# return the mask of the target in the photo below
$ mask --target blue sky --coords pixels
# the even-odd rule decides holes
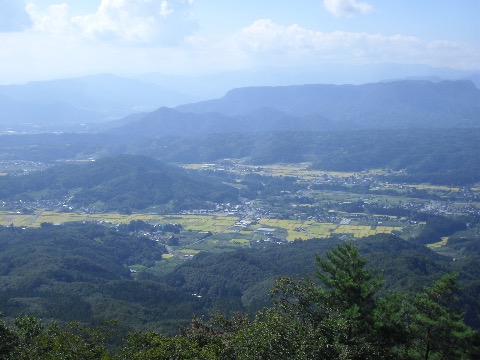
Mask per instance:
[[[357,65],[387,63],[418,64],[464,70],[480,70],[480,0],[273,0],[86,0],[78,1],[26,0],[0,0],[0,84],[109,72],[121,75],[133,75],[150,72],[183,75],[198,75],[222,72],[271,68],[304,71],[326,64],[346,64]]]

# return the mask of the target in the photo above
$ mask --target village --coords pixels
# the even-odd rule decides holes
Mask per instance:
[[[33,197],[0,201],[0,226],[38,227],[46,223],[57,225],[73,221],[91,221],[117,227],[127,224],[150,224],[149,229],[135,228],[129,230],[166,246],[167,252],[163,259],[189,260],[202,251],[226,251],[237,248],[263,246],[270,244],[280,245],[297,240],[340,238],[353,239],[380,234],[391,234],[408,237],[418,233],[424,223],[418,214],[452,217],[465,216],[480,216],[480,191],[478,187],[465,188],[397,183],[390,182],[390,171],[372,171],[361,173],[339,173],[310,170],[307,164],[279,164],[259,167],[227,160],[218,164],[196,164],[183,166],[191,171],[204,171],[218,173],[237,180],[252,174],[265,179],[274,177],[290,179],[296,186],[290,190],[279,188],[274,191],[258,191],[255,198],[240,198],[237,203],[213,204],[207,209],[187,209],[173,213],[164,212],[159,213],[152,209],[140,212],[118,213],[103,210],[101,206],[80,206],[72,202],[72,196],[55,199]],[[26,172],[21,168],[36,169],[46,168],[43,164],[7,163],[7,167],[16,166],[16,176]],[[171,232],[172,224],[176,230]],[[132,274],[139,269],[132,269]]]

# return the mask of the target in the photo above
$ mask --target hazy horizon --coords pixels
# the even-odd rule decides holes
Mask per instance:
[[[32,81],[77,77],[102,73],[110,73],[124,77],[138,77],[150,73],[160,74],[166,77],[212,77],[225,74],[270,74],[284,74],[280,82],[323,82],[340,83],[360,70],[368,73],[362,75],[366,81],[396,78],[396,70],[388,71],[388,64],[412,69],[420,65],[429,68],[469,73],[480,72],[480,33],[477,21],[480,14],[480,2],[475,0],[441,1],[427,0],[406,6],[404,1],[356,0],[305,0],[279,3],[246,1],[230,3],[218,0],[121,0],[86,0],[81,2],[42,0],[23,1],[5,0],[0,3],[0,63],[0,84],[17,84]],[[406,70],[397,76],[436,76],[436,72],[417,73]],[[361,78],[349,82],[362,82]]]

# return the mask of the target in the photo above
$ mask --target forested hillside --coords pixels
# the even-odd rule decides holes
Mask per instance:
[[[271,245],[233,252],[199,254],[192,260],[184,263],[165,275],[158,274],[155,269],[162,261],[165,246],[144,236],[140,227],[138,233],[132,231],[135,227],[123,228],[101,225],[75,223],[54,226],[45,222],[40,229],[1,228],[0,261],[1,286],[0,307],[6,315],[11,316],[27,313],[41,317],[66,321],[76,320],[96,324],[99,320],[118,319],[126,326],[139,327],[146,325],[168,326],[168,321],[188,321],[192,313],[207,313],[216,309],[231,314],[236,311],[253,312],[271,304],[268,294],[277,276],[303,276],[315,273],[315,254],[322,254],[343,242],[337,238],[294,242],[282,245]],[[476,328],[480,327],[480,309],[477,299],[479,282],[478,251],[463,252],[462,258],[455,261],[448,257],[441,256],[421,245],[392,236],[379,236],[358,240],[357,245],[369,261],[369,268],[383,274],[385,290],[406,293],[420,290],[448,272],[458,272],[462,290],[461,305],[466,313],[466,322]],[[476,241],[458,238],[448,245],[453,251],[457,245],[472,247]],[[132,274],[131,268],[143,270]]]
[[[180,168],[166,165],[158,161],[142,156],[129,156],[125,155],[112,158],[106,158],[81,164],[70,164],[58,165],[43,171],[23,176],[6,176],[0,177],[0,198],[9,199],[15,198],[32,201],[36,199],[67,199],[73,205],[87,207],[95,206],[105,209],[128,211],[135,209],[142,209],[152,206],[167,206],[171,209],[192,208],[207,206],[213,202],[235,201],[239,192],[231,187],[201,176],[195,177]]]
[[[129,267],[150,266],[156,261],[160,261],[165,250],[164,246],[144,237],[123,232],[113,228],[92,224],[71,224],[56,226],[46,224],[38,229],[25,229],[9,227],[0,227],[1,242],[0,247],[0,309],[5,316],[12,317],[27,314],[46,320],[56,320],[63,324],[72,321],[80,321],[86,324],[99,324],[109,320],[118,320],[121,331],[140,327],[147,323],[151,326],[155,324],[169,333],[175,332],[180,325],[188,320],[193,312],[201,311],[204,305],[202,301],[160,282],[134,276]]]
[[[449,359],[472,359],[479,355],[478,334],[463,323],[461,310],[456,302],[458,274],[453,273],[442,276],[437,272],[435,281],[420,285],[420,290],[410,293],[397,287],[393,292],[382,292],[383,280],[377,268],[367,266],[368,262],[351,243],[342,243],[319,255],[312,261],[315,277],[299,279],[283,276],[275,281],[271,291],[273,303],[254,316],[237,314],[230,316],[218,312],[207,321],[197,316],[176,337],[167,337],[161,331],[133,332],[119,344],[113,356],[107,353],[107,339],[112,336],[112,328],[106,327],[94,329],[73,324],[65,328],[53,324],[45,326],[32,317],[18,317],[12,325],[0,321],[0,347],[8,359],[34,355],[37,359],[46,359],[55,354],[67,358],[98,359],[199,359],[258,359],[300,359],[321,357],[327,359],[350,358],[373,359],[433,359],[441,357]],[[142,282],[130,280],[131,285],[123,281],[119,295],[122,300],[144,298],[146,293],[137,291]],[[244,257],[243,266],[251,269],[258,268],[258,264]],[[182,303],[170,296],[170,309],[182,308]],[[391,238],[397,250],[410,247]],[[221,270],[214,271],[229,277],[232,269]],[[371,250],[381,243],[366,241]],[[408,259],[408,252],[399,251],[400,257]],[[152,282],[147,291],[153,295],[155,288]],[[149,313],[151,319],[158,319],[159,313]],[[236,281],[249,272],[243,269]],[[206,271],[206,278],[214,275]],[[156,297],[155,308],[160,307]],[[128,292],[134,287],[136,294]],[[223,293],[215,297],[226,298]]]

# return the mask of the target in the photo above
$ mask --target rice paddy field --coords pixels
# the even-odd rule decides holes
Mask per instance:
[[[287,240],[293,240],[297,239],[306,240],[314,238],[327,238],[333,235],[351,235],[356,238],[359,238],[379,234],[389,234],[396,231],[401,231],[402,227],[398,226],[381,226],[345,225],[330,223],[318,223],[311,221],[298,221],[288,220],[262,219],[260,224],[270,227],[286,229],[288,234]]]
[[[343,178],[359,175],[357,173],[351,172],[336,172],[315,170],[311,169],[311,163],[303,163],[275,164],[261,165],[261,166],[236,163],[234,168],[227,170],[233,173],[243,174],[246,172],[252,172],[260,175],[275,176],[300,177],[306,180],[319,177],[319,176],[326,175]],[[197,170],[201,170],[223,168],[221,165],[211,164],[185,164],[184,167],[190,169]],[[364,175],[370,173],[378,173],[382,170],[371,170],[360,174]]]
[[[182,225],[185,230],[199,231],[203,231],[215,233],[220,232],[229,227],[239,220],[237,217],[226,215],[213,215],[209,216],[201,215],[172,215],[138,214],[127,215],[116,213],[97,213],[93,214],[45,211],[40,211],[33,214],[26,215],[17,213],[5,212],[0,211],[0,225],[4,226],[8,226],[12,224],[19,227],[38,227],[44,222],[59,224],[67,222],[84,221],[95,221],[116,224],[121,224],[128,223],[133,220],[141,220],[146,222],[162,224],[167,223],[177,223]]]
[[[266,228],[274,231],[268,234],[292,240],[299,239],[306,240],[314,238],[327,238],[333,235],[350,235],[357,238],[378,234],[386,234],[401,230],[401,226],[373,226],[353,224],[349,225],[330,223],[320,223],[310,220],[306,221],[271,219],[261,219],[254,225],[238,228],[233,225],[240,220],[236,216],[217,214],[219,215],[171,215],[137,214],[128,215],[115,213],[100,213],[96,214],[74,213],[47,211],[39,211],[34,214],[25,215],[16,213],[0,212],[0,225],[5,226],[12,225],[18,227],[38,227],[45,222],[56,224],[77,221],[94,221],[115,224],[128,223],[133,220],[142,220],[146,222],[159,224],[172,223],[177,223],[183,226],[184,231],[201,232],[209,232],[213,234],[223,234],[222,238],[226,236],[232,244],[244,245],[260,234],[266,235],[257,229]]]

